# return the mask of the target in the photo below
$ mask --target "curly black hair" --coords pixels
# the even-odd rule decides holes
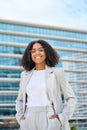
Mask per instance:
[[[54,48],[52,48],[50,44],[47,42],[43,40],[38,40],[36,41],[31,41],[26,48],[22,57],[21,64],[25,70],[29,71],[33,69],[35,66],[35,64],[32,59],[31,56],[30,50],[32,50],[33,45],[36,43],[42,44],[40,45],[44,48],[46,55],[46,64],[51,67],[53,67],[58,64],[59,60],[59,55]]]

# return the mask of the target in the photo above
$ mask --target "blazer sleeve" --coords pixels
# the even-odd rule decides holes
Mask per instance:
[[[64,125],[71,117],[74,112],[76,104],[76,97],[73,90],[68,82],[68,80],[67,80],[63,69],[61,69],[60,76],[57,76],[58,80],[60,83],[60,88],[62,92],[62,93],[64,96],[64,101],[65,99],[64,106],[62,111],[63,112],[58,114],[61,124]]]
[[[20,120],[20,119],[23,114],[23,96],[22,83],[22,74],[21,72],[20,85],[20,86],[18,94],[16,101],[16,118],[19,124]]]

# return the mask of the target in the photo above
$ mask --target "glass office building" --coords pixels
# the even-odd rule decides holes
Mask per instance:
[[[14,125],[15,105],[15,101],[18,93],[20,77],[20,74],[23,69],[24,68],[20,67],[20,63],[21,57],[28,43],[33,40],[43,39],[49,42],[58,52],[60,56],[60,61],[58,65],[58,67],[63,67],[65,71],[67,77],[77,97],[77,105],[76,110],[73,116],[70,121],[73,125],[75,124],[78,128],[80,130],[86,130],[87,128],[87,31],[71,29],[66,28],[62,28],[54,26],[44,25],[29,23],[14,21],[0,19],[0,129],[4,130],[11,129],[17,129],[17,127],[15,123]]]

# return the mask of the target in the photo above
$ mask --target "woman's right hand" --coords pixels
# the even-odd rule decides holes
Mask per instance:
[[[23,116],[25,115],[21,116],[20,120],[25,120],[25,116]]]

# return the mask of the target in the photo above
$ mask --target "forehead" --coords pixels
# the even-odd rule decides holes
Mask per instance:
[[[36,43],[31,47],[34,49],[40,48],[43,47],[40,43]]]

